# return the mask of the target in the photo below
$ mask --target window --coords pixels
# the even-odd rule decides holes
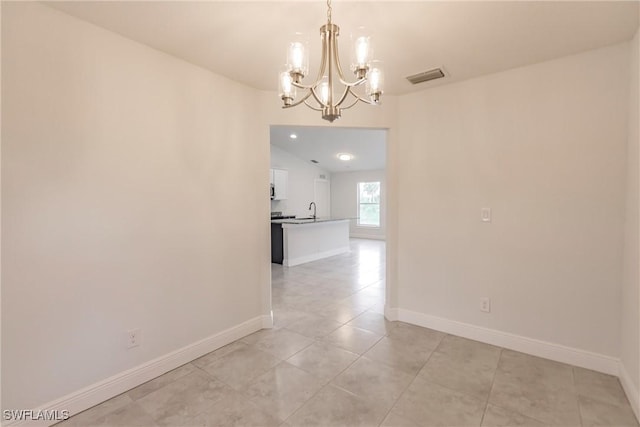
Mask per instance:
[[[380,182],[360,182],[358,185],[358,215],[357,226],[380,227]]]

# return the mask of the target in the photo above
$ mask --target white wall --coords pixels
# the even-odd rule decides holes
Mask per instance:
[[[607,356],[619,357],[623,232],[628,104],[628,47],[627,43],[440,87],[399,98],[398,114],[398,183],[398,308],[418,319],[442,319],[503,332]],[[479,311],[479,297],[492,298],[492,312],[488,314]],[[493,223],[483,223],[480,219],[480,208],[492,207]]]
[[[260,130],[247,124],[247,117],[257,114],[254,91],[197,67],[61,13],[39,3],[19,2],[2,4],[2,386],[3,408],[32,408],[267,313],[263,302],[269,300],[268,173],[268,139],[259,144]],[[125,330],[142,328],[142,346],[131,350],[124,348]]]
[[[360,171],[333,173],[331,175],[331,215],[337,217],[354,218],[358,216],[357,193],[357,186],[359,182],[364,182],[379,181],[381,184],[381,202],[380,206],[381,210],[381,225],[379,228],[365,227],[358,226],[356,220],[352,220],[350,226],[350,237],[381,239],[385,239],[386,203],[386,193],[385,170],[372,170],[370,171]]]
[[[639,164],[640,156],[639,107],[639,76],[640,72],[639,61],[639,33],[637,33],[630,45],[630,63],[627,160],[626,209],[623,284],[622,290],[621,333],[621,361],[624,368],[623,384],[633,404],[636,413],[640,418],[640,398],[637,393],[640,388],[640,260],[639,245],[640,236],[639,219],[640,189]]]
[[[303,217],[309,216],[313,212],[308,209],[310,204],[314,199],[315,192],[314,187],[314,179],[320,179],[323,174],[327,180],[331,180],[329,172],[302,159],[276,146],[271,145],[271,168],[284,169],[288,171],[288,177],[287,200],[271,201],[271,211],[281,211],[285,214],[295,215]]]
[[[268,206],[265,195],[268,176],[269,125],[319,125],[319,113],[302,108],[283,111],[274,92],[256,92],[188,64],[35,3],[3,3],[2,206],[2,385],[3,409],[36,406],[267,312],[270,307]],[[387,306],[619,357],[623,234],[628,105],[628,45],[624,44],[396,98],[385,96],[383,106],[348,109],[334,126],[388,128],[387,165]],[[125,329],[142,327],[143,347],[127,351],[121,346]],[[490,224],[479,223],[479,208],[492,206],[495,220]],[[478,312],[479,296],[492,297],[492,314]],[[252,127],[242,118],[253,114]]]

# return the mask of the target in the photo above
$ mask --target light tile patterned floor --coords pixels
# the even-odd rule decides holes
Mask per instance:
[[[276,328],[257,332],[73,417],[60,426],[429,426],[638,426],[617,378],[399,322],[388,322],[383,318],[385,256],[383,241],[353,240],[351,253],[291,268],[273,265],[273,306]]]

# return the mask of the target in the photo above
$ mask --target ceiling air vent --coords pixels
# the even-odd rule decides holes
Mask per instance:
[[[445,77],[444,71],[440,68],[437,68],[430,70],[406,77],[408,81],[415,85],[416,84]]]
[[[314,159],[310,160],[312,163],[316,164],[320,163],[316,160],[312,160]]]

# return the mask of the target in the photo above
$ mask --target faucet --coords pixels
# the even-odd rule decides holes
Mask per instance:
[[[312,217],[315,221],[316,217],[316,206],[315,202],[311,202],[308,209],[311,210],[312,205],[313,207],[313,213]]]

